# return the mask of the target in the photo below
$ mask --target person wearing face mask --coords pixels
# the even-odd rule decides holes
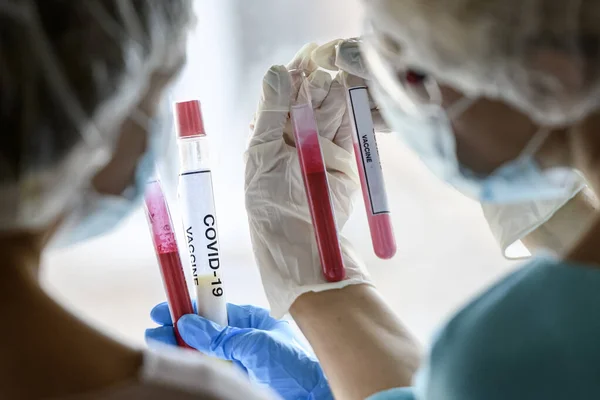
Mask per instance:
[[[403,323],[387,307],[347,242],[342,241],[349,280],[330,286],[320,276],[315,246],[301,240],[312,236],[306,205],[296,192],[301,185],[295,165],[287,114],[294,86],[285,67],[274,66],[265,77],[264,92],[247,157],[247,205],[254,248],[274,317],[279,317],[289,310],[314,349],[335,397],[347,399],[465,400],[474,399],[587,399],[600,397],[600,385],[597,378],[599,322],[597,307],[600,282],[598,243],[599,223],[595,205],[600,187],[598,180],[598,63],[600,2],[594,1],[517,1],[365,0],[371,32],[363,37],[360,47],[373,97],[390,130],[397,133],[435,174],[462,193],[481,202],[492,227],[504,212],[519,226],[502,227],[508,234],[496,233],[502,244],[519,238],[531,247],[543,245],[547,250],[489,288],[442,325],[425,357]],[[328,132],[323,143],[337,143],[338,148],[324,154],[339,214],[348,215],[351,194],[357,189],[351,169],[342,169],[344,116],[332,112],[325,95],[314,103],[320,130]],[[189,344],[234,359],[254,344],[252,335],[242,338],[235,329],[219,327],[195,317],[181,321],[179,326]],[[312,63],[304,66],[316,87],[329,94],[343,89],[338,79],[319,78]],[[298,379],[309,376],[298,362],[286,367]],[[274,349],[284,338],[270,337]],[[276,362],[278,353],[269,353]]]
[[[586,187],[584,180],[580,178],[580,184],[573,185],[573,190],[555,198],[505,203],[491,202],[476,198],[472,198],[480,203],[485,218],[506,259],[523,259],[540,250],[550,248],[554,251],[561,253],[570,247],[585,228],[586,222],[593,214],[598,207],[598,202],[592,190]],[[346,72],[367,82],[372,78],[360,49],[362,43],[358,38],[334,40],[321,46],[314,50],[312,57],[317,65],[325,70]],[[382,133],[390,133],[390,129],[385,122],[379,109],[373,100],[373,118],[376,123],[376,131]],[[471,198],[469,191],[464,193]]]
[[[141,124],[132,117],[125,121],[122,129],[129,133],[120,137],[116,146],[116,150],[108,164],[99,171],[92,179],[82,195],[83,199],[68,216],[54,235],[49,245],[54,248],[64,248],[108,233],[115,228],[141,204],[147,179],[154,172],[156,155],[161,151],[171,135],[161,134],[169,131],[173,125],[170,104],[165,97],[153,112],[157,116],[149,121],[151,125]],[[147,129],[151,131],[147,150],[137,149],[142,156],[138,158],[129,157],[130,152],[140,146],[140,137],[145,137]],[[116,170],[125,178],[120,181],[115,181],[114,176]],[[142,110],[148,107],[142,104],[138,109]]]
[[[184,63],[187,35],[194,22],[191,0],[116,0],[80,1],[25,0],[1,2],[0,7],[0,105],[3,134],[0,143],[0,249],[2,255],[0,305],[5,324],[0,332],[0,399],[273,399],[270,392],[251,387],[244,377],[195,353],[177,350],[143,351],[129,347],[105,336],[64,309],[44,292],[39,281],[41,254],[49,246],[70,244],[104,232],[119,222],[140,199],[143,187],[170,134],[169,106],[164,106],[168,90]]]

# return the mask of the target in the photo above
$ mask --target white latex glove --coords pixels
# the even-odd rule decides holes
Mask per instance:
[[[505,258],[513,260],[527,258],[531,256],[531,251],[526,248],[521,242],[521,240],[547,222],[568,202],[584,188],[583,183],[580,188],[574,190],[571,196],[566,198],[555,200],[533,201],[524,203],[503,205],[482,203],[481,205],[483,212],[491,231],[498,243]]]
[[[322,276],[318,251],[289,117],[291,100],[298,95],[299,83],[291,81],[288,69],[304,69],[308,77],[307,83],[312,96],[320,137],[320,141],[328,176],[338,229],[343,228],[352,211],[352,196],[359,190],[359,180],[352,148],[351,128],[346,109],[346,100],[340,75],[334,79],[328,73],[319,70],[309,57],[317,45],[307,45],[288,66],[273,66],[264,77],[262,97],[252,127],[252,134],[246,155],[245,180],[246,206],[255,256],[273,317],[279,318],[286,314],[292,304],[301,294],[311,291],[322,291],[341,288],[348,285],[370,283],[370,279],[362,262],[352,249],[348,241],[340,235],[341,245],[347,277],[343,282],[329,283]]]
[[[321,68],[332,71],[342,71],[349,74],[349,81],[358,85],[366,85],[365,81],[369,81],[370,77],[367,67],[363,60],[360,50],[360,43],[359,39],[354,38],[344,40],[340,39],[334,40],[315,49],[312,54],[312,60]],[[379,133],[390,133],[391,131],[380,113],[375,101],[370,97],[370,102],[375,131]]]
[[[522,239],[545,223],[561,208],[583,188],[583,184],[570,195],[560,200],[544,201],[535,201],[518,204],[501,205],[497,204],[481,204],[485,217],[492,232],[501,248],[503,255],[509,259],[525,258],[531,255],[527,249],[520,243]],[[322,68],[334,71],[343,71],[366,80],[370,79],[369,71],[360,51],[360,39],[353,38],[344,40],[338,39],[321,46],[314,50],[312,56],[313,61]],[[371,107],[377,132],[390,132],[375,103],[372,101]]]

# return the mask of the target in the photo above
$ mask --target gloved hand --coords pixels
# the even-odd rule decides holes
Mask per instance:
[[[571,196],[562,199],[533,201],[514,204],[481,204],[483,212],[492,233],[499,244],[505,258],[513,260],[530,257],[533,249],[527,249],[523,246],[514,246],[523,239],[549,221],[574,197],[585,187],[583,180],[580,185],[575,187]],[[557,221],[552,228],[560,230],[559,234],[552,234],[551,229],[547,229],[546,235],[555,239],[552,243],[539,243],[541,245],[559,253],[565,249],[577,235],[573,233],[573,223],[577,226],[584,222],[576,220],[579,215],[575,213],[566,217],[570,221]],[[548,228],[547,224],[544,228]]]
[[[584,188],[585,185],[583,181],[580,186],[576,187],[572,194],[562,199],[546,201],[534,201],[517,204],[480,204],[491,231],[501,248],[503,255],[509,259],[513,259],[526,257],[530,254],[520,252],[512,253],[509,248],[545,223],[572,198]],[[360,39],[353,38],[344,40],[340,39],[332,41],[315,49],[311,56],[312,60],[322,68],[333,71],[344,71],[363,80],[370,80],[370,75],[360,50]],[[371,106],[376,132],[390,132],[375,103],[372,101]]]
[[[337,39],[316,48],[311,55],[311,59],[321,68],[331,71],[342,71],[346,73],[348,82],[354,86],[365,86],[370,77],[369,71],[360,51],[360,39],[356,38],[350,39]],[[375,131],[379,133],[390,133],[391,131],[380,112],[374,100],[370,97],[370,103]]]
[[[288,322],[271,318],[267,310],[251,306],[242,306],[227,304],[229,324],[226,328],[197,315],[187,315],[178,320],[178,329],[183,340],[190,346],[207,355],[234,362],[248,373],[249,377],[256,383],[267,385],[284,399],[294,400],[303,399],[333,399],[328,383],[318,362],[302,345]],[[160,303],[151,312],[151,317],[160,327],[146,330],[146,339],[150,344],[154,341],[176,346],[174,329],[167,303]]]
[[[320,138],[320,142],[328,176],[338,229],[343,228],[352,211],[352,196],[357,193],[359,182],[353,151],[351,127],[347,112],[345,93],[340,74],[334,79],[325,71],[317,70],[317,66],[310,58],[317,45],[306,45],[288,66],[274,66],[267,73],[263,82],[263,94],[253,123],[249,147],[245,156],[245,193],[250,232],[255,256],[267,297],[270,303],[273,317],[279,318],[285,314],[297,297],[306,292],[341,288],[348,285],[369,283],[370,279],[362,263],[347,241],[340,235],[341,245],[347,277],[343,282],[329,283],[323,277],[315,238],[289,116],[291,100],[297,96],[300,84],[291,80],[288,69],[303,69],[308,77],[305,83],[311,92]]]

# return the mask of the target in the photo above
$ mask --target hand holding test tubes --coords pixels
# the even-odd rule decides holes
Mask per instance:
[[[222,326],[228,326],[227,308],[220,268],[219,241],[217,231],[217,221],[212,188],[212,179],[208,161],[208,152],[199,101],[178,102],[175,107],[177,119],[177,133],[180,140],[181,168],[179,187],[179,197],[182,214],[184,236],[192,269],[192,278],[196,289],[198,314]],[[187,285],[173,225],[165,195],[157,178],[152,178],[147,184],[145,196],[145,209],[167,297],[167,301],[174,326],[176,343],[182,347],[190,348],[182,339],[178,332],[176,323],[183,315],[194,313]]]
[[[325,165],[319,142],[319,135],[310,93],[306,86],[306,78],[303,71],[289,71],[294,80],[302,82],[297,100],[292,104],[291,116],[294,133],[302,174],[320,256],[321,265],[324,276],[329,282],[336,282],[344,279],[345,273],[343,260],[331,198]]]
[[[396,245],[382,169],[379,154],[375,132],[390,132],[379,111],[373,106],[365,79],[369,79],[369,72],[363,59],[359,47],[360,39],[350,39],[348,40],[334,40],[315,49],[311,55],[311,60],[325,70],[337,72],[343,82],[353,134],[354,151],[360,177],[363,196],[374,252],[380,259],[391,259],[396,254]]]
[[[279,318],[286,314],[293,303],[303,293],[337,289],[356,284],[369,284],[370,278],[361,259],[341,233],[352,212],[352,199],[358,192],[360,184],[352,148],[352,132],[348,119],[344,87],[340,80],[323,71],[316,71],[311,64],[303,68],[308,78],[304,90],[309,89],[313,101],[311,106],[305,93],[298,95],[298,74],[292,78],[290,71],[301,67],[314,46],[308,46],[297,55],[291,67],[274,66],[265,74],[260,105],[251,126],[252,134],[245,157],[245,196],[251,237],[256,260],[273,317]],[[294,141],[293,123],[289,119],[299,117],[298,111],[305,112],[313,129],[305,132],[319,135],[317,139],[320,146],[320,160],[324,165],[317,171],[326,176],[329,187],[324,190],[328,197],[326,205],[335,206],[329,220],[337,237],[325,245],[333,245],[334,267],[343,267],[344,279],[333,283],[325,278],[321,256],[311,212],[318,211],[311,207],[306,188],[298,148],[301,141]],[[302,100],[303,95],[305,100],[303,108],[298,100]],[[340,263],[340,252],[344,259]]]

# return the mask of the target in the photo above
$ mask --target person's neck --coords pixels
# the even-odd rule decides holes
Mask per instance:
[[[0,265],[0,316],[4,322],[0,332],[0,398],[26,398],[31,399],[63,396],[102,389],[135,378],[141,364],[141,354],[104,336],[70,314],[50,298],[39,285],[38,278],[42,242],[32,237],[17,238],[0,238],[0,253],[3,261]]]

